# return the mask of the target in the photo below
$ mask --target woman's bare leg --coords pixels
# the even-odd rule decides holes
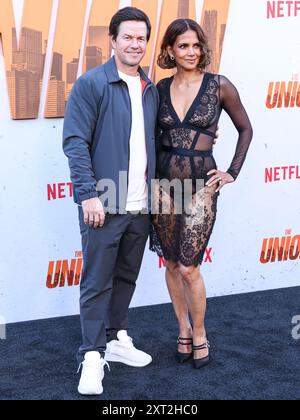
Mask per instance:
[[[167,285],[171,298],[173,305],[174,310],[178,321],[179,329],[179,337],[186,338],[192,338],[192,327],[190,321],[187,301],[185,295],[185,287],[182,278],[178,269],[178,264],[167,260],[166,279]],[[182,345],[178,344],[178,351],[181,353],[192,353],[192,345]]]
[[[196,347],[206,342],[205,318],[206,310],[206,291],[204,281],[199,269],[193,266],[187,267],[179,263],[179,270],[185,290],[186,304],[193,320],[193,343]],[[206,357],[208,354],[208,348],[203,350],[196,350],[195,355],[195,359]]]

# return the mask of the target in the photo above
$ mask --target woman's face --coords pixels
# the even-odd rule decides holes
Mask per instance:
[[[173,47],[168,47],[168,51],[169,55],[174,57],[176,62],[177,67],[181,67],[185,70],[195,70],[199,63],[202,54],[201,49],[200,43],[196,31],[189,30],[183,34],[178,36]]]

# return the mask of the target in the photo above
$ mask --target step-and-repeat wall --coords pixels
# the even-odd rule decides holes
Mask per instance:
[[[218,205],[217,221],[202,267],[209,297],[299,285],[300,232],[299,228],[300,202],[299,128],[300,84],[300,1],[232,0],[140,0],[127,1],[110,0],[0,0],[0,223],[1,241],[0,264],[0,317],[8,323],[50,317],[77,314],[80,277],[82,270],[82,256],[76,206],[73,202],[68,166],[61,144],[64,110],[69,93],[77,77],[86,71],[107,61],[112,53],[107,33],[110,19],[118,8],[131,4],[144,10],[150,17],[153,27],[153,34],[142,66],[155,82],[171,74],[156,67],[156,59],[163,34],[168,24],[178,17],[189,17],[197,20],[207,33],[214,55],[210,71],[226,75],[237,87],[254,126],[254,138],[245,164],[238,180],[222,189]],[[139,306],[169,302],[164,276],[164,261],[147,249],[132,306]],[[238,134],[225,113],[220,120],[220,137],[214,150],[220,170],[226,170],[233,156]]]

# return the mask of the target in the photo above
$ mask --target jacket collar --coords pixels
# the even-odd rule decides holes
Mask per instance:
[[[114,83],[119,82],[123,79],[120,78],[114,57],[112,57],[108,62],[104,64],[104,69],[109,82],[110,83]],[[139,66],[138,71],[142,79],[148,84],[152,84],[151,80],[147,77],[145,73],[141,67],[140,68]]]

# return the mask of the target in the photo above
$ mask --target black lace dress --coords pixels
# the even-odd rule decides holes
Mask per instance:
[[[178,192],[174,193],[175,189],[165,187],[157,182],[153,192],[153,196],[155,203],[152,207],[152,231],[150,237],[150,249],[159,255],[164,257],[166,261],[180,262],[185,266],[197,266],[201,264],[215,223],[217,210],[217,200],[220,193],[216,191],[217,185],[210,187],[204,185],[208,179],[207,173],[211,170],[217,168],[212,151],[213,143],[219,119],[223,109],[228,113],[239,133],[239,137],[234,157],[227,172],[235,179],[238,175],[244,162],[252,137],[252,130],[250,122],[236,89],[226,77],[209,73],[205,73],[200,90],[182,122],[172,105],[170,89],[174,76],[160,81],[157,86],[160,97],[160,106],[157,125],[157,179],[182,183],[182,198],[178,201]],[[180,202],[181,207],[176,206]]]

